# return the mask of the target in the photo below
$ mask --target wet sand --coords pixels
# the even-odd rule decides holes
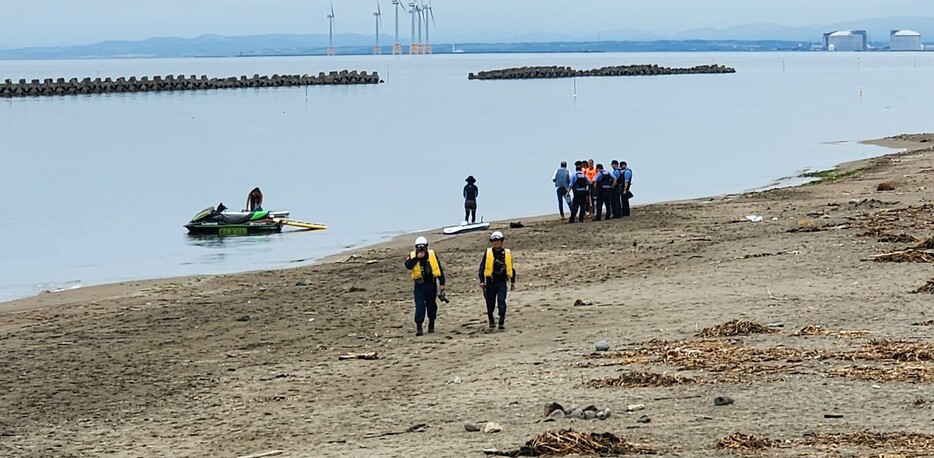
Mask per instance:
[[[510,297],[507,331],[486,333],[483,301],[475,277],[488,232],[449,236],[427,234],[445,266],[450,304],[440,304],[437,334],[415,337],[410,279],[402,264],[414,235],[295,269],[139,282],[84,288],[0,304],[0,456],[243,456],[281,451],[273,456],[341,457],[484,456],[483,449],[513,450],[548,430],[610,432],[655,449],[663,456],[733,456],[717,442],[737,432],[781,441],[767,456],[878,456],[883,452],[914,456],[930,455],[922,436],[909,444],[877,443],[842,435],[809,444],[815,433],[934,433],[934,301],[930,292],[913,293],[934,277],[931,262],[874,262],[873,256],[893,252],[892,260],[926,261],[924,249],[908,250],[934,237],[934,134],[890,138],[877,143],[909,151],[841,165],[834,179],[804,186],[636,207],[629,219],[568,225],[553,217],[523,220],[524,228],[510,229],[507,222],[493,223],[515,254],[519,283]],[[545,419],[542,406],[554,400],[566,407],[594,405],[613,410],[609,420]],[[467,432],[464,422],[501,423],[499,433]],[[343,354],[372,352],[378,359],[339,359]],[[595,355],[594,342],[606,339],[611,351]],[[715,396],[730,396],[735,403],[715,407]],[[645,405],[644,409],[627,414],[627,405]],[[748,222],[746,215],[762,215],[762,222]]]

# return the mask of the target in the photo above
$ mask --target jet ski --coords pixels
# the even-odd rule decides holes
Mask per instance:
[[[185,227],[193,234],[230,235],[242,235],[280,232],[284,223],[289,215],[290,211],[271,211],[261,210],[245,212],[230,212],[222,203],[215,207],[209,207],[197,213]]]

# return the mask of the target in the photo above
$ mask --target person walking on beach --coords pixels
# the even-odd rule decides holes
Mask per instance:
[[[411,278],[414,283],[414,291],[416,336],[423,336],[423,323],[427,311],[428,323],[428,333],[434,333],[438,307],[437,302],[437,297],[439,289],[443,294],[445,289],[445,279],[441,263],[435,251],[428,249],[428,240],[424,237],[418,237],[415,242],[415,250],[405,259],[405,268],[411,271]]]
[[[256,187],[248,193],[246,204],[246,211],[252,212],[255,211],[262,211],[263,195],[259,188]]]
[[[472,175],[466,178],[467,186],[466,184],[463,190],[463,195],[465,199],[465,216],[464,221],[468,221],[472,224],[476,222],[476,216],[478,189],[475,184],[476,180]]]
[[[495,306],[498,306],[499,317],[498,330],[504,330],[507,306],[506,302],[507,290],[507,282],[511,283],[509,289],[514,291],[516,277],[511,250],[503,248],[504,236],[500,231],[495,231],[490,236],[491,247],[486,250],[480,262],[478,274],[480,282],[480,287],[484,294],[487,309],[488,325],[491,330],[496,327],[493,314]]]
[[[560,220],[563,221],[566,219],[564,209],[566,197],[570,191],[570,173],[567,169],[567,163],[562,161],[559,168],[555,170],[552,180],[555,186],[558,201],[558,205],[560,216]],[[570,203],[568,206],[570,211]]]
[[[632,170],[628,168],[626,161],[621,161],[620,164],[622,184],[620,186],[621,214],[620,212],[621,217],[629,217],[631,213],[629,200],[634,196],[630,191],[632,179]]]
[[[575,165],[576,172],[571,181],[571,185],[573,190],[573,197],[570,214],[569,223],[575,223],[575,216],[583,223],[586,210],[590,191],[590,181],[582,170],[583,166],[580,162]]]
[[[610,219],[612,214],[612,190],[614,182],[611,174],[603,168],[603,164],[598,164],[596,167],[597,172],[593,183],[593,187],[597,194],[596,212],[593,221],[600,221],[602,218],[602,210],[606,207],[606,220]]]

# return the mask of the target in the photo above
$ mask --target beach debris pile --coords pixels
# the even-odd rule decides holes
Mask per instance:
[[[741,335],[760,334],[774,332],[774,330],[765,325],[749,321],[735,319],[725,323],[704,329],[696,333],[697,337],[708,338],[738,336]]]
[[[829,373],[831,376],[843,378],[854,378],[862,380],[877,382],[884,382],[897,381],[909,383],[921,383],[934,382],[934,367],[916,366],[905,367],[901,366],[889,368],[885,367],[861,366],[853,366],[851,367],[839,368]]]
[[[901,362],[909,362],[930,361],[934,360],[934,344],[902,341],[894,341],[882,339],[872,341],[861,349],[852,354],[853,359],[858,359],[874,361],[883,360],[891,360]]]
[[[560,404],[556,402],[551,402],[544,405],[544,416],[550,421],[563,418],[569,418],[589,420],[597,419],[604,420],[608,418],[612,415],[612,411],[608,408],[602,409],[594,405],[589,405],[583,408],[578,408],[572,405],[570,408],[565,408]]]
[[[627,387],[627,388],[642,387],[662,387],[687,384],[699,383],[695,379],[662,373],[642,372],[629,372],[617,377],[591,380],[582,384],[583,387],[598,388]]]
[[[648,446],[630,442],[626,439],[607,432],[601,433],[592,433],[578,432],[571,429],[557,431],[547,431],[528,441],[524,446],[511,451],[485,450],[486,455],[517,457],[560,456],[577,455],[588,456],[637,455],[651,455],[658,454],[659,450]]]

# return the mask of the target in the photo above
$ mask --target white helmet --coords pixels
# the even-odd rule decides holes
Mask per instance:
[[[415,242],[415,246],[427,246],[428,244],[428,240],[424,237],[418,237]]]
[[[499,231],[494,231],[490,236],[490,241],[503,240],[504,240],[504,235]]]

